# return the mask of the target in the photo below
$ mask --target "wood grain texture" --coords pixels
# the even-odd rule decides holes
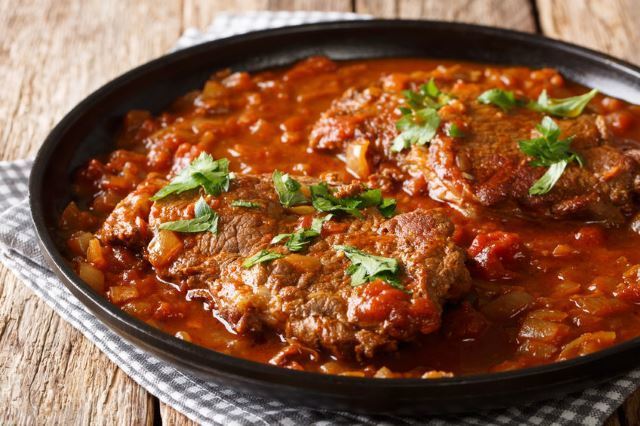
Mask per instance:
[[[397,0],[393,1],[377,0],[356,0],[356,10],[361,13],[367,13],[377,16],[388,18],[423,19],[455,21],[488,25],[508,28],[531,32],[535,30],[535,21],[529,0],[485,0],[481,1],[467,0]]]
[[[32,156],[52,126],[74,105],[93,90],[124,71],[163,53],[170,47],[181,32],[181,23],[174,18],[180,15],[180,3],[171,3],[158,8],[155,2],[104,2],[100,0],[69,3],[53,0],[36,2],[0,1],[0,135],[0,159],[7,160]],[[122,424],[141,425],[153,423],[153,398],[115,366],[94,345],[61,319],[3,268],[0,272],[0,424]]]
[[[540,24],[543,31],[546,35],[588,47],[640,64],[640,2],[636,0],[538,0],[538,5]]]
[[[71,107],[93,90],[115,76],[168,50],[186,27],[205,28],[220,11],[275,10],[320,10],[353,11],[391,18],[455,20],[532,31],[537,27],[529,0],[250,0],[178,0],[163,2],[141,0],[137,2],[89,0],[77,1],[42,0],[35,2],[0,0],[0,155],[0,159],[24,158],[34,153],[48,131]],[[157,401],[125,375],[90,343],[15,279],[5,268],[0,267],[0,424],[154,424],[179,425],[194,424],[183,415],[163,404],[156,411]],[[539,0],[537,4],[543,29],[547,34],[596,48],[640,63],[638,36],[633,32],[640,24],[640,9],[633,0],[595,1]],[[640,397],[634,396],[610,419],[608,426],[636,424],[640,407]]]

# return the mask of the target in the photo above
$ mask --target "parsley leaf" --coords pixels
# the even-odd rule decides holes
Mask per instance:
[[[397,275],[399,271],[399,266],[397,260],[373,255],[361,251],[351,246],[341,245],[336,245],[332,247],[336,250],[344,252],[345,256],[351,261],[351,265],[347,268],[346,273],[351,276],[351,286],[359,286],[377,279],[381,279],[396,288],[404,290],[404,286],[401,283]]]
[[[407,106],[399,108],[403,116],[396,123],[396,128],[401,132],[394,140],[391,150],[394,152],[400,152],[414,144],[422,146],[428,143],[432,140],[436,133],[440,124],[440,119],[437,113],[437,110],[448,103],[453,97],[440,91],[432,77],[428,83],[420,86],[418,91],[406,90],[402,92]]]
[[[568,160],[562,160],[551,164],[545,174],[541,177],[530,187],[529,192],[530,195],[543,195],[549,192],[557,182],[564,171],[568,163]]]
[[[497,106],[501,108],[504,112],[508,112],[512,108],[520,104],[520,103],[515,97],[514,93],[511,91],[506,91],[498,88],[494,88],[486,91],[481,94],[477,99],[480,103],[487,104],[492,104]]]
[[[320,236],[323,223],[331,219],[332,215],[330,214],[320,218],[314,218],[310,228],[300,229],[292,233],[284,234],[280,234],[276,236],[271,240],[271,244],[276,244],[286,239],[285,247],[292,252],[297,252],[302,250],[316,237]]]
[[[213,233],[217,233],[219,217],[218,215],[207,203],[201,196],[195,205],[195,219],[181,220],[162,223],[159,227],[159,229],[168,230],[186,233],[194,233],[208,231]]]
[[[531,109],[541,112],[561,117],[574,118],[580,115],[586,106],[595,96],[598,92],[597,88],[590,91],[582,95],[559,99],[549,98],[546,90],[543,90],[536,102],[530,102],[528,106]]]
[[[235,200],[231,202],[231,206],[234,207],[255,208],[259,208],[261,207],[260,203],[243,200]]]
[[[438,109],[450,102],[453,97],[440,91],[432,77],[427,84],[422,84],[418,89],[418,91],[406,90],[402,91],[402,93],[405,98],[406,104],[414,111],[426,108]]]
[[[447,135],[447,136],[455,138],[463,137],[465,136],[464,134],[455,123],[451,122],[446,126],[445,131]]]
[[[529,195],[542,195],[548,193],[556,183],[570,162],[575,161],[582,167],[584,162],[581,157],[570,149],[570,145],[573,137],[570,137],[563,140],[559,140],[561,131],[557,123],[546,115],[536,127],[541,136],[530,140],[524,140],[518,142],[520,150],[529,156],[534,158],[529,164],[533,166],[542,167],[549,167],[546,173],[537,181],[532,186],[529,190]]]
[[[269,262],[274,260],[279,259],[284,257],[284,255],[274,252],[267,250],[261,250],[261,251],[246,259],[244,261],[242,264],[243,267],[248,269],[259,263]]]
[[[361,210],[368,207],[377,207],[382,215],[387,218],[391,217],[395,214],[396,200],[389,198],[383,198],[381,189],[368,189],[353,197],[345,198],[338,198],[334,196],[331,190],[325,182],[319,184],[310,186],[312,197],[312,204],[315,209],[322,212],[342,212],[353,215],[358,218],[362,218]]]
[[[285,207],[291,207],[297,205],[308,203],[308,200],[301,191],[301,184],[290,176],[279,171],[276,169],[273,173],[272,177],[275,189],[279,197],[281,204]]]
[[[413,144],[423,146],[432,140],[435,135],[440,124],[440,119],[435,108],[425,108],[414,112],[413,114],[404,114],[396,123],[396,128],[401,132],[394,140],[391,150],[394,152],[400,152]]]
[[[334,196],[326,183],[323,182],[316,185],[311,185],[310,189],[312,197],[312,204],[315,209],[322,212],[345,212],[359,218],[363,217],[358,209],[363,208],[363,201],[356,198],[346,198],[340,199]]]
[[[394,217],[397,204],[396,200],[392,198],[384,198],[378,206],[378,208],[383,217],[389,218]]]
[[[224,191],[228,191],[230,182],[232,175],[228,169],[229,163],[227,159],[223,158],[215,161],[209,154],[203,152],[166,185],[151,197],[152,202],[158,200],[172,194],[179,194],[199,187],[203,187],[206,193],[212,195],[218,195]]]

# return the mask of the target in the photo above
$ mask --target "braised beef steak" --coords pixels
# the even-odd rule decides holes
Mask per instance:
[[[204,232],[189,234],[158,230],[161,223],[193,217],[193,206],[202,194],[194,191],[156,201],[151,208],[148,222],[155,235],[149,246],[149,260],[160,278],[191,288],[206,288],[213,308],[239,333],[258,333],[265,329],[274,329],[291,341],[297,341],[311,348],[325,348],[337,355],[371,357],[376,351],[394,349],[398,342],[411,340],[421,334],[430,333],[439,328],[443,300],[459,297],[469,289],[470,277],[464,263],[465,253],[450,240],[455,228],[443,212],[418,210],[385,220],[374,207],[364,210],[362,219],[340,214],[324,224],[321,235],[309,244],[307,250],[291,253],[281,244],[270,244],[273,237],[282,233],[290,233],[309,221],[311,215],[322,216],[309,206],[286,209],[281,205],[269,176],[238,176],[231,184],[230,190],[218,197],[204,196],[208,203],[219,215],[218,233]],[[335,245],[349,245],[367,253],[399,260],[401,267],[400,278],[404,291],[379,280],[354,287],[346,271],[350,263],[343,253],[335,249]],[[245,259],[266,248],[281,254],[281,258],[246,268],[242,265]],[[158,256],[159,241],[167,240],[167,233],[174,234],[168,240],[177,241],[178,249],[171,248],[169,256]],[[249,201],[260,207],[232,207],[233,200]],[[335,193],[353,194],[354,190],[346,186],[336,188]]]
[[[471,215],[482,206],[521,216],[588,219],[613,224],[621,223],[635,210],[634,197],[640,190],[640,170],[638,163],[620,149],[609,134],[602,117],[586,112],[575,119],[555,119],[562,130],[563,137],[575,136],[570,146],[586,160],[584,167],[569,166],[553,189],[545,195],[529,195],[529,188],[547,169],[529,165],[530,159],[518,148],[518,141],[537,137],[535,127],[543,117],[539,112],[517,107],[507,113],[495,106],[480,104],[476,99],[489,85],[477,72],[441,73],[435,72],[417,72],[410,75],[387,76],[367,88],[347,90],[316,122],[310,136],[310,145],[314,150],[345,153],[354,145],[367,145],[367,159],[374,171],[386,160],[395,160],[406,173],[426,178],[431,198],[447,202]],[[403,102],[402,89],[415,89],[434,76],[444,90],[456,98],[438,111],[443,124],[429,146],[414,146],[399,154],[390,149],[398,133],[396,123],[400,117],[399,107]],[[443,129],[452,122],[464,130],[464,137],[449,137]]]

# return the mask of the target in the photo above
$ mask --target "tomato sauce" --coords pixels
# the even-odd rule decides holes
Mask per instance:
[[[272,173],[273,169],[320,178],[331,176],[346,182],[354,179],[340,157],[308,149],[309,130],[331,103],[350,87],[364,87],[385,75],[404,76],[416,71],[433,71],[447,76],[468,70],[534,97],[545,84],[553,85],[556,98],[585,92],[583,87],[567,82],[553,70],[537,70],[418,59],[388,59],[334,63],[312,59],[287,69],[250,74],[224,71],[214,74],[202,89],[186,94],[157,117],[145,111],[131,111],[125,118],[114,152],[92,160],[77,172],[73,187],[75,201],[60,215],[59,240],[68,258],[82,278],[127,313],[177,337],[222,353],[266,363],[287,344],[275,333],[258,337],[236,335],[198,295],[159,280],[144,257],[145,247],[136,250],[96,243],[92,235],[119,201],[151,172],[172,175],[205,150],[216,158],[228,157],[232,171],[242,174]],[[401,345],[397,351],[361,361],[323,357],[300,366],[308,371],[382,377],[419,376],[425,371],[436,370],[461,375],[507,370],[539,365],[589,353],[640,335],[640,267],[640,235],[628,226],[606,228],[600,224],[564,220],[515,218],[487,213],[471,218],[423,193],[427,182],[415,176],[396,188],[387,188],[385,196],[397,198],[399,212],[446,207],[456,225],[456,243],[466,249],[474,288],[461,302],[445,306],[441,329],[412,343]],[[640,108],[599,94],[589,105],[594,112],[603,115],[608,126],[618,139],[640,143]],[[402,297],[402,293],[382,294],[372,282],[367,292],[377,292],[375,301],[384,308],[385,298]],[[326,73],[327,62],[336,67]]]

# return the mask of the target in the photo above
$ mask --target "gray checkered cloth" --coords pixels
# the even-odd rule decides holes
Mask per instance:
[[[0,212],[4,212],[0,217],[0,256],[3,263],[65,320],[71,324],[95,344],[128,375],[152,394],[192,419],[203,424],[241,425],[258,424],[431,424],[435,425],[464,424],[474,425],[495,424],[565,425],[570,424],[597,425],[603,423],[614,411],[640,384],[640,368],[610,383],[559,399],[530,405],[485,413],[444,418],[402,417],[387,415],[367,416],[345,412],[333,412],[289,407],[281,402],[235,391],[183,372],[126,342],[93,316],[63,285],[48,268],[36,242],[36,236],[31,223],[27,195],[27,181],[32,162],[28,159],[11,162],[0,162]],[[326,20],[347,19],[357,17],[351,14],[308,12],[259,12],[239,15],[220,14],[205,34],[189,29],[176,45],[180,48],[217,37],[263,28]]]

